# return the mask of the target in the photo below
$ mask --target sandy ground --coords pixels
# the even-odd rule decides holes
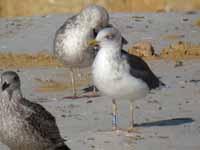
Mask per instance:
[[[35,3],[35,0],[1,0],[0,3],[0,17],[28,16],[37,15],[51,14],[60,13],[75,13],[79,12],[82,8],[90,4],[95,4],[100,5],[104,7],[110,12],[172,12],[189,11],[200,10],[200,0],[183,0],[169,0],[116,0],[76,0],[72,1],[62,0],[37,0],[37,3]]]
[[[127,137],[125,133],[119,133],[111,132],[111,98],[104,96],[90,99],[68,100],[62,97],[72,94],[71,90],[65,90],[46,92],[38,92],[37,88],[41,85],[36,79],[47,80],[53,80],[67,82],[70,80],[68,70],[64,68],[47,67],[43,68],[39,68],[15,69],[19,74],[22,80],[22,88],[24,96],[31,100],[39,103],[49,110],[55,116],[62,135],[67,140],[66,142],[72,150],[78,149],[85,150],[109,150],[113,149],[120,150],[194,150],[200,150],[200,94],[200,59],[192,59],[190,60],[184,60],[182,65],[175,67],[174,61],[166,60],[161,60],[147,61],[152,69],[161,79],[167,86],[160,90],[153,91],[146,97],[135,102],[135,112],[134,116],[138,132],[133,134],[131,137]],[[123,35],[128,39],[129,43],[126,48],[141,40],[147,40],[153,44],[157,53],[161,52],[161,49],[179,41],[186,41],[196,44],[200,44],[200,28],[194,24],[199,20],[200,12],[192,14],[182,13],[177,14],[171,13],[166,14],[162,13],[156,14],[111,14],[111,21],[115,26],[119,28]],[[34,53],[42,50],[46,50],[52,53],[52,43],[54,34],[56,30],[64,21],[69,15],[47,15],[49,16],[20,18],[10,19],[0,19],[0,52],[12,52],[23,53],[21,52]],[[125,100],[118,101],[119,121],[119,126],[125,130],[128,126],[128,121],[129,115],[128,106],[129,102]],[[166,37],[173,34],[182,35],[172,39]],[[6,146],[1,143],[0,150],[7,150]],[[1,69],[1,72],[6,70]]]

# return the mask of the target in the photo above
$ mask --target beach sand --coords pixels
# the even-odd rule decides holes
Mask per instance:
[[[51,57],[44,55],[44,58],[49,58],[50,62],[35,58],[35,62],[29,63],[13,63],[2,65],[4,59],[0,59],[0,73],[6,70],[14,70],[18,72],[22,80],[22,90],[25,97],[42,105],[55,116],[62,135],[66,140],[67,145],[73,150],[77,149],[86,150],[110,150],[112,149],[121,150],[199,150],[200,148],[200,88],[200,61],[199,57],[186,59],[179,57],[178,62],[173,59],[162,59],[148,60],[147,62],[155,73],[167,86],[159,90],[154,90],[146,97],[135,102],[134,105],[134,115],[138,132],[133,134],[128,138],[124,132],[115,133],[111,131],[111,113],[112,103],[110,98],[102,95],[100,97],[88,99],[86,98],[74,100],[65,99],[62,97],[72,95],[72,90],[70,84],[70,75],[67,68],[65,68],[58,62],[54,62]],[[151,43],[157,54],[161,53],[163,49],[182,41],[191,43],[191,45],[196,45],[200,44],[200,28],[197,24],[200,15],[200,11],[195,13],[135,13],[129,14],[116,13],[111,15],[111,23],[118,28],[129,42],[125,49],[127,49],[139,41],[147,41]],[[50,55],[52,54],[52,48],[53,38],[56,30],[70,15],[53,15],[29,17],[21,17],[10,19],[0,19],[0,53],[10,58],[20,60],[22,53],[28,55],[27,58],[32,58],[42,51]],[[128,125],[129,111],[129,103],[126,99],[118,101],[119,127],[127,129]],[[90,68],[82,69],[83,77],[79,83],[81,89],[91,84]],[[9,150],[5,145],[0,144],[0,150]],[[171,36],[173,35],[183,35],[181,36]],[[12,54],[7,56],[8,52]],[[11,61],[5,60],[9,63]]]

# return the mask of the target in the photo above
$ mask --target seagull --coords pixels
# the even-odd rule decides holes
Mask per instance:
[[[75,85],[74,69],[77,68],[84,68],[92,65],[96,52],[87,45],[87,41],[95,38],[95,36],[99,30],[107,26],[109,26],[109,15],[106,9],[100,6],[96,5],[90,5],[85,8],[79,13],[75,15],[68,19],[67,20],[56,32],[54,42],[54,54],[66,67],[70,68],[72,84],[73,88],[73,97],[75,98],[77,95]]]
[[[36,103],[31,102],[25,98],[23,96],[20,88],[21,84],[20,79],[17,73],[13,71],[7,71],[2,73],[1,78],[0,87],[1,85],[0,96],[0,141],[6,145],[12,150],[71,150],[66,144],[65,146],[64,140],[61,136],[58,127],[57,127],[55,118],[43,107]]]
[[[143,97],[148,94],[149,91],[156,88],[160,86],[165,86],[151,70],[145,61],[144,61],[139,57],[132,55],[128,54],[126,51],[122,50],[122,38],[121,34],[117,29],[113,27],[108,27],[110,28],[105,28],[100,31],[97,35],[95,40],[88,41],[88,44],[92,47],[94,46],[100,48],[96,56],[92,66],[92,73],[93,81],[96,87],[104,94],[108,96],[112,97],[113,109],[112,126],[113,130],[117,130],[117,109],[116,100],[130,100],[130,114],[131,112],[130,126],[128,129],[129,133],[134,130],[133,107],[133,103],[134,101]]]

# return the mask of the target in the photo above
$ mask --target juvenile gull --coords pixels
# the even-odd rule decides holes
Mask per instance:
[[[109,18],[108,12],[103,7],[95,5],[90,5],[84,9],[78,14],[68,19],[57,31],[55,35],[54,46],[54,53],[57,58],[64,63],[65,66],[70,68],[72,82],[74,98],[76,95],[75,81],[74,72],[74,68],[82,68],[87,67],[91,65],[94,59],[95,55],[95,51],[88,47],[87,41],[95,38],[95,34],[101,29],[107,26],[108,26]]]
[[[132,131],[134,126],[133,115],[133,101],[143,97],[152,89],[159,87],[160,85],[164,85],[155,75],[150,69],[146,63],[140,58],[136,56],[128,54],[126,51],[122,50],[122,38],[120,33],[117,29],[113,28],[105,28],[99,32],[95,40],[92,40],[88,42],[91,46],[98,46],[99,50],[93,64],[92,68],[92,72],[94,83],[101,92],[113,98],[113,129],[115,130],[117,129],[116,114],[116,103],[115,99],[119,100],[121,99],[126,100],[124,99],[130,100],[130,109],[131,117],[130,126],[128,131]]]
[[[8,146],[12,150],[70,150],[66,144],[65,146],[64,140],[61,136],[54,117],[43,107],[36,103],[31,102],[23,97],[20,87],[20,79],[16,72],[10,71],[2,73],[1,77],[0,106],[0,141]]]

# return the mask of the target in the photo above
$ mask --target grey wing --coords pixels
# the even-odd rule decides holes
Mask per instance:
[[[145,61],[140,58],[140,57],[133,55],[128,54],[126,51],[122,50],[121,49],[122,57],[122,58],[126,59],[128,63],[130,66],[130,74],[133,76],[142,80],[147,84],[150,89],[154,89],[162,85],[163,87],[165,84],[161,82],[157,76],[153,73]]]
[[[27,100],[26,99],[24,105],[30,109],[31,109],[32,113],[26,118],[26,122],[27,120],[30,126],[31,125],[35,131],[45,139],[49,140],[54,144],[60,144],[64,143],[64,138],[63,140],[60,134],[59,130],[57,126],[55,118],[43,107],[40,105],[36,103],[33,103]]]

